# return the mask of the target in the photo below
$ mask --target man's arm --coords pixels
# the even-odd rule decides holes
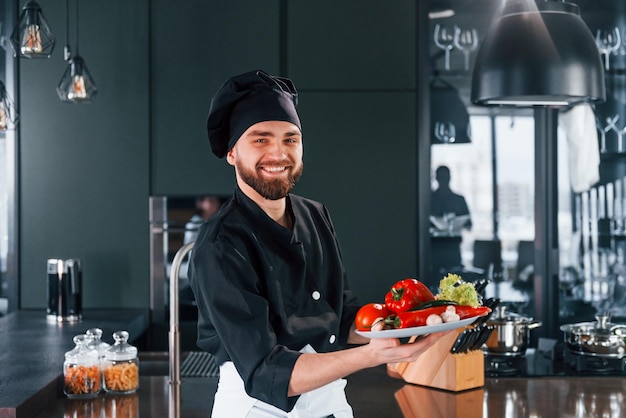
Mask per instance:
[[[368,344],[340,351],[325,353],[302,354],[297,359],[290,379],[288,396],[296,396],[315,389],[360,370],[388,363],[415,361],[419,356],[447,333],[443,332],[420,338],[413,343],[401,344],[398,339],[371,339]]]

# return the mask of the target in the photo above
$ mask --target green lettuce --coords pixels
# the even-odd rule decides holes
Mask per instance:
[[[476,291],[473,283],[465,282],[459,275],[450,273],[442,279],[439,286],[440,292],[435,296],[439,300],[447,300],[456,302],[460,305],[476,307],[480,305],[478,293]]]

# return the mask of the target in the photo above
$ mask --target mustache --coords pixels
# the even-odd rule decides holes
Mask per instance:
[[[272,167],[289,166],[293,166],[295,165],[292,161],[288,160],[282,160],[278,161],[260,162],[257,165],[257,167],[265,166],[266,167]]]

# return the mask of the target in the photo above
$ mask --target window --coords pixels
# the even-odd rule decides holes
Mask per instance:
[[[471,115],[470,120],[473,141],[468,144],[439,144],[431,146],[431,157],[433,188],[437,187],[434,175],[436,168],[442,165],[449,166],[451,174],[450,186],[453,191],[464,196],[469,207],[473,225],[471,230],[464,230],[461,244],[463,266],[473,266],[473,244],[475,240],[490,240],[498,237],[502,243],[502,256],[505,269],[509,276],[518,274],[515,270],[518,257],[518,245],[520,241],[534,241],[534,117],[525,115],[517,116],[501,116]],[[571,196],[567,160],[567,147],[565,136],[559,131],[559,220],[561,264],[566,265],[572,262],[569,258],[572,235]]]

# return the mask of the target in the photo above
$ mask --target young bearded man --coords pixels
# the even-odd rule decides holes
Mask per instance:
[[[198,346],[214,354],[220,367],[220,378],[212,415],[219,418],[268,417],[311,418],[328,417],[345,418],[354,416],[344,394],[344,377],[359,370],[392,362],[413,361],[439,338],[441,334],[425,337],[412,344],[402,344],[396,339],[366,339],[354,333],[354,319],[360,305],[349,290],[339,245],[328,211],[322,204],[290,193],[303,171],[303,141],[302,128],[297,111],[297,94],[294,84],[288,79],[272,76],[259,70],[232,77],[219,90],[212,101],[207,124],[209,138],[213,152],[234,167],[237,186],[231,199],[201,227],[192,255],[190,280],[199,309]],[[345,348],[348,343],[361,345]]]

